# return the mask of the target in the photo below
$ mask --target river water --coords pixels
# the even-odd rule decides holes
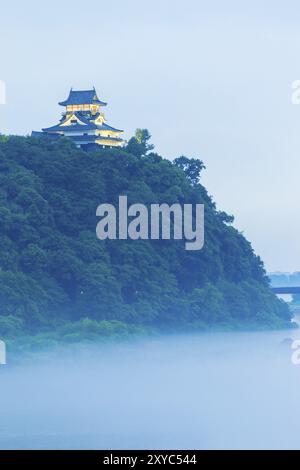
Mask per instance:
[[[221,333],[163,337],[101,347],[85,347],[78,351],[61,350],[54,355],[33,357],[17,365],[0,367],[0,449],[232,449],[300,449],[300,366],[292,363],[291,338],[300,340],[300,330],[285,331],[253,333]]]

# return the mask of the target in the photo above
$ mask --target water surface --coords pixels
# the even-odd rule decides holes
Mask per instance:
[[[300,448],[300,367],[292,364],[290,338],[300,338],[300,330],[290,331],[251,333],[222,333],[164,337],[102,347],[87,347],[74,355],[64,350],[49,358],[36,358],[17,366],[5,366],[0,368],[0,449],[192,449]]]

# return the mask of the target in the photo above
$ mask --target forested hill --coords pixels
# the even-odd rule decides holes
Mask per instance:
[[[250,244],[232,225],[232,218],[218,210],[199,180],[202,162],[179,157],[174,164],[152,152],[150,146],[137,138],[132,138],[126,149],[102,149],[92,152],[79,151],[67,139],[54,143],[45,139],[13,137],[0,137],[0,144],[0,310],[0,339],[24,335],[47,334],[72,341],[104,335],[123,335],[133,331],[149,330],[174,331],[245,328],[280,328],[290,325],[289,309],[271,293],[261,260],[254,254]],[[99,204],[106,202],[118,205],[118,196],[127,194],[129,203],[205,203],[205,245],[201,251],[186,251],[182,241],[111,240],[99,241],[95,232],[97,222],[96,209]]]

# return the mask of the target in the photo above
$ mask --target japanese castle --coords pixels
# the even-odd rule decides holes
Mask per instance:
[[[68,137],[74,142],[76,146],[86,149],[92,149],[98,146],[107,147],[120,147],[124,145],[124,141],[121,137],[123,130],[117,129],[107,124],[102,108],[108,104],[99,100],[95,88],[91,90],[74,91],[72,88],[66,101],[58,103],[66,108],[62,115],[60,122],[56,125],[51,127],[42,129],[43,132],[32,132],[33,136],[47,135],[50,137],[57,138],[62,135]]]

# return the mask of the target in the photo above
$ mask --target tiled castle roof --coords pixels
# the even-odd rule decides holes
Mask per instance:
[[[115,128],[104,123],[101,125],[96,125],[93,121],[94,117],[88,119],[87,116],[79,112],[73,113],[80,122],[75,123],[71,125],[62,125],[70,118],[65,117],[60,123],[54,126],[47,128],[41,129],[45,132],[55,132],[62,131],[69,132],[94,130],[98,129],[99,130],[103,130],[115,132],[124,132],[121,130]]]
[[[69,95],[69,97],[65,101],[58,103],[62,106],[75,105],[94,104],[104,106],[108,105],[107,104],[107,103],[100,101],[98,97],[95,89],[89,90],[84,90],[76,91],[72,89],[71,88]]]

